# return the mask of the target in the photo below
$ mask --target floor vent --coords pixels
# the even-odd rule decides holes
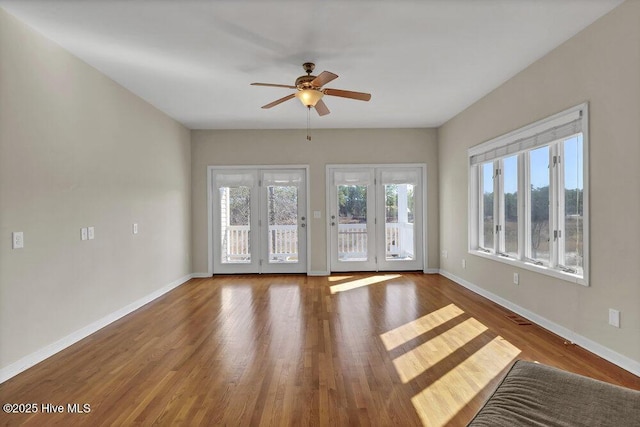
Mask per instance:
[[[532,325],[532,323],[526,319],[514,314],[510,315],[506,315],[506,317],[518,325],[522,326],[527,325]]]

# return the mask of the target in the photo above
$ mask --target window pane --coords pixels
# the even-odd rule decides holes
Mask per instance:
[[[549,243],[549,230],[550,228],[549,217],[549,148],[550,147],[546,146],[530,151],[530,170],[531,198],[530,213],[531,217],[530,230],[530,236],[531,240],[529,249],[531,258],[548,263],[550,259]]]
[[[513,156],[504,159],[503,164],[504,198],[504,225],[505,245],[504,252],[514,257],[518,257],[518,196],[517,192],[518,186],[518,167],[517,156]]]
[[[565,202],[564,211],[565,215],[564,220],[564,254],[559,262],[565,266],[575,269],[577,274],[582,275],[583,259],[583,167],[583,147],[582,136],[579,135],[564,142],[564,198]]]
[[[268,207],[267,205],[268,223],[268,249],[269,253],[268,260],[269,263],[294,263],[298,262],[298,190],[297,186],[275,186],[269,185],[267,188]]]
[[[414,184],[385,184],[385,235],[386,239],[385,244],[385,254],[386,260],[414,260],[414,248]]]
[[[365,261],[368,259],[367,246],[367,185],[338,185],[337,188],[339,218],[338,219],[338,259],[341,261]]]
[[[250,211],[251,187],[243,186],[236,187],[219,187],[220,197],[221,239],[221,263],[225,264],[240,263],[251,263],[250,242]]]
[[[482,165],[482,191],[483,195],[482,206],[482,225],[480,245],[486,249],[494,250],[494,219],[493,221],[494,205],[493,163],[486,163]]]

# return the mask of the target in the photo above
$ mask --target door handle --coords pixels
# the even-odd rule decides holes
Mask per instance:
[[[331,226],[335,226],[335,222],[331,222]]]
[[[303,217],[301,217],[301,220],[304,221],[306,219],[303,215]]]

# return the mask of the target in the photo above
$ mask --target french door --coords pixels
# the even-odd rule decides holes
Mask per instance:
[[[307,233],[306,228],[306,169],[241,169],[213,168],[211,174],[212,185],[213,259],[213,274],[258,273],[301,273],[307,271],[306,250]]]
[[[329,166],[327,170],[329,207],[330,257],[330,271],[379,271],[422,270],[424,265],[423,250],[423,228],[422,167],[418,166],[390,165],[388,166],[355,166],[349,167]]]

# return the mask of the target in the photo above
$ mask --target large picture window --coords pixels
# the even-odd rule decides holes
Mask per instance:
[[[469,249],[471,253],[518,266],[584,285],[588,285],[588,238],[587,139],[588,107],[585,103],[469,149]]]

